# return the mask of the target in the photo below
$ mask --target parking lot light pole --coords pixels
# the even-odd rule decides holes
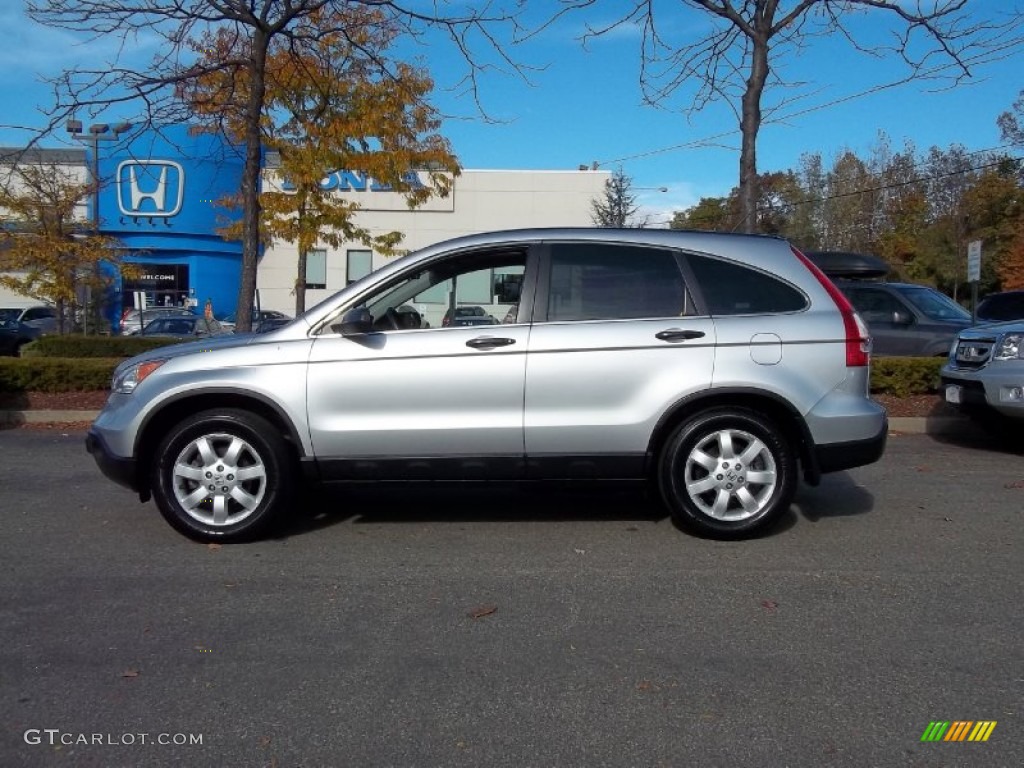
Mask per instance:
[[[100,214],[100,194],[99,145],[101,141],[115,141],[132,128],[131,122],[122,122],[114,125],[112,129],[108,124],[100,123],[91,125],[87,132],[83,132],[83,123],[73,118],[66,122],[66,129],[71,139],[84,144],[91,148],[91,155],[89,167],[92,190],[92,200],[90,221],[93,234],[99,236],[101,223]],[[88,334],[88,325],[89,305],[91,301],[91,288],[87,285],[86,310],[83,316],[83,332]],[[98,262],[95,268],[98,274],[99,267]]]

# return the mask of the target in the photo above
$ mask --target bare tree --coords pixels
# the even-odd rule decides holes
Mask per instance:
[[[119,55],[94,67],[68,70],[52,80],[54,99],[47,131],[51,131],[77,113],[95,114],[113,105],[137,111],[124,116],[142,125],[155,126],[185,122],[191,117],[189,102],[177,97],[187,85],[217,73],[243,73],[247,88],[243,117],[245,153],[242,187],[242,269],[237,308],[239,330],[250,330],[260,242],[260,201],[259,197],[261,125],[266,116],[266,73],[268,52],[272,40],[297,41],[312,28],[322,35],[346,34],[347,29],[304,24],[300,21],[348,7],[362,6],[379,11],[385,23],[416,39],[440,33],[461,53],[466,63],[465,83],[475,97],[478,73],[498,62],[515,71],[522,72],[503,47],[502,34],[519,35],[518,4],[509,0],[510,11],[489,0],[456,5],[457,10],[445,13],[441,5],[391,0],[28,0],[28,16],[42,24],[120,43]],[[227,50],[246,52],[242,57],[196,57],[194,43],[223,28],[240,42]],[[124,62],[140,39],[155,37],[159,42],[153,60],[143,69]]]
[[[684,113],[695,113],[714,101],[724,101],[732,108],[740,129],[739,187],[743,230],[756,230],[758,204],[756,146],[760,126],[806,91],[806,83],[785,79],[781,63],[810,44],[813,38],[841,39],[866,56],[898,58],[906,67],[898,83],[920,78],[941,78],[954,83],[971,74],[971,67],[1006,56],[1020,47],[1021,16],[1010,7],[993,11],[1006,15],[982,19],[967,8],[968,0],[701,0],[679,0],[680,9],[706,13],[711,23],[681,41],[670,40],[671,31],[657,23],[653,0],[630,0],[612,23],[590,28],[585,39],[631,24],[642,30],[640,83],[646,103],[670,107],[673,98],[685,98]],[[888,44],[869,41],[864,26],[853,21],[868,14],[887,24]],[[600,0],[562,0],[564,6],[576,9],[597,5]],[[766,105],[766,89],[780,94]],[[685,89],[692,83],[697,84],[695,95]],[[878,26],[871,28],[872,37],[877,39]]]

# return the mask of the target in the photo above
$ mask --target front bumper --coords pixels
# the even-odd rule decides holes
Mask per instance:
[[[145,489],[139,479],[138,472],[138,465],[135,459],[121,457],[112,453],[101,435],[94,430],[90,430],[86,437],[86,449],[93,457],[102,473],[111,480],[140,494],[144,495]]]
[[[1024,418],[1024,399],[1010,399],[1006,393],[1024,388],[1024,360],[993,363],[976,371],[964,371],[948,366],[942,370],[941,379],[943,393],[948,385],[956,385],[961,388],[959,406],[961,410],[989,410],[1014,418]]]

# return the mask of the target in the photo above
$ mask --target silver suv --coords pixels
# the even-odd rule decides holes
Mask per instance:
[[[948,363],[942,368],[941,377],[946,401],[990,427],[996,432],[1010,433],[1014,419],[1024,419],[1024,321],[1019,320],[970,328],[961,332],[950,349]]]
[[[264,335],[217,339],[161,349],[130,359],[116,369],[110,398],[89,432],[86,445],[106,474],[156,502],[169,524],[200,541],[254,538],[290,512],[289,500],[299,484],[322,482],[461,480],[630,479],[654,481],[674,518],[698,534],[733,539],[762,532],[788,510],[800,472],[812,484],[823,474],[876,461],[883,452],[887,431],[885,410],[868,397],[870,339],[857,313],[825,275],[783,240],[769,237],[656,230],[554,229],[500,232],[449,240],[398,260],[351,285],[289,324]],[[505,325],[429,325],[420,315],[398,310],[410,306],[482,307],[489,316],[509,318]]]

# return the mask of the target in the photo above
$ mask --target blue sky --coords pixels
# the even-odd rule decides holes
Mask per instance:
[[[642,105],[639,84],[639,29],[624,27],[583,47],[579,39],[587,22],[597,25],[611,20],[615,2],[606,2],[587,12],[566,16],[527,43],[509,49],[514,59],[534,68],[525,80],[509,74],[487,73],[482,77],[480,95],[484,107],[495,122],[482,121],[471,99],[448,91],[466,69],[450,47],[438,44],[411,49],[431,68],[438,86],[434,101],[449,116],[443,130],[466,168],[497,169],[570,169],[597,161],[603,169],[623,168],[632,178],[640,202],[656,220],[696,202],[701,196],[725,194],[736,183],[739,139],[736,118],[724,104],[714,104],[689,118],[677,110],[688,94],[662,109]],[[1024,86],[1024,46],[1018,44],[1005,58],[975,66],[971,78],[952,88],[940,82],[914,82],[859,96],[873,86],[898,81],[907,70],[892,57],[875,59],[852,51],[849,45],[834,37],[814,39],[804,51],[777,63],[789,77],[805,81],[804,98],[783,112],[808,112],[762,128],[757,152],[761,171],[794,168],[803,152],[820,152],[827,160],[845,148],[866,154],[883,131],[897,148],[911,140],[919,150],[958,143],[973,151],[1001,146],[996,117],[1009,108]],[[40,78],[86,61],[104,61],[117,50],[113,41],[85,41],[68,32],[37,27],[25,18],[22,3],[9,0],[0,9],[0,24],[6,31],[0,59],[0,126],[38,126],[52,95]],[[666,32],[698,36],[708,27],[704,14],[689,9],[666,14]],[[858,21],[857,33],[874,39],[886,31],[877,13]],[[1018,0],[971,0],[982,11],[1010,12]],[[0,144],[11,146],[25,142],[26,133],[0,127]],[[152,56],[151,39],[136,42],[142,61]],[[122,112],[101,115],[111,123],[133,116]],[[530,3],[530,13],[546,12],[551,3]],[[44,144],[58,147],[59,137]]]

